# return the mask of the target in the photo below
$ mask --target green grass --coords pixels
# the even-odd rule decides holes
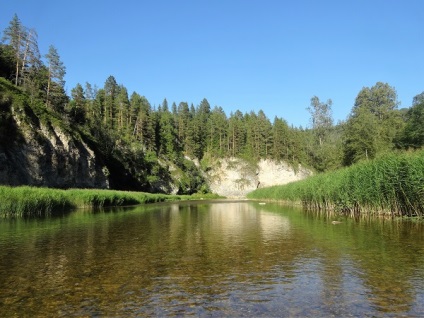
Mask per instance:
[[[30,187],[16,187],[0,186],[0,215],[5,217],[18,216],[34,216],[51,215],[53,211],[61,211],[69,209],[75,206],[65,191]]]
[[[277,200],[301,203],[306,209],[321,210],[332,210],[351,215],[388,214],[394,216],[424,216],[424,150],[412,153],[392,154],[370,161],[363,162],[356,165],[329,173],[321,174],[296,182],[285,185],[259,189],[247,195],[249,199]]]
[[[122,206],[169,201],[216,198],[216,195],[202,195],[184,196],[122,191],[86,189],[73,189],[65,190],[46,188],[40,188],[25,186],[20,187],[0,186],[0,216],[7,217],[48,216],[59,214],[72,209],[85,207],[92,208],[98,208],[114,206]]]

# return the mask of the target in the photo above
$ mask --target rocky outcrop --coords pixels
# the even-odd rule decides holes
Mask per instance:
[[[49,123],[43,125],[39,120],[26,121],[24,117],[15,112],[12,107],[11,112],[12,116],[9,120],[10,134],[7,138],[2,138],[0,145],[0,184],[7,185],[28,185],[61,188],[77,187],[82,188],[109,188],[108,172],[93,150],[80,138],[73,136],[58,126],[54,126]]]
[[[295,170],[285,163],[266,160],[253,164],[234,158],[215,160],[206,171],[202,171],[200,162],[186,157],[178,165],[163,158],[159,159],[157,163],[150,160],[142,160],[143,153],[122,150],[118,147],[112,151],[82,129],[68,122],[66,118],[45,107],[44,103],[37,101],[30,102],[30,98],[20,89],[0,78],[0,185],[24,185],[63,188],[94,188],[187,194],[210,191],[229,197],[243,197],[249,192],[259,187],[281,184],[304,178],[310,172],[300,167]]]
[[[295,170],[292,166],[284,162],[280,162],[266,159],[262,159],[256,164],[249,163],[241,159],[233,158],[219,160],[210,167],[207,172],[207,178],[211,191],[220,195],[232,198],[243,198],[248,193],[260,187],[264,187],[276,185],[280,185],[303,179],[312,174],[311,171],[300,166]]]

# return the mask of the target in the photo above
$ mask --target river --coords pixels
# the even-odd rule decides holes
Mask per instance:
[[[200,201],[159,204],[92,212],[80,210],[55,218],[0,220],[0,317],[94,317],[195,316],[220,317],[224,316],[247,317],[351,317],[424,316],[424,225],[418,222],[369,219],[354,220],[319,216],[277,204],[242,201],[207,202]],[[333,224],[336,219],[342,223]]]

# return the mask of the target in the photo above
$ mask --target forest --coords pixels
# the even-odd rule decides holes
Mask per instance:
[[[358,93],[350,113],[344,121],[335,124],[332,115],[332,100],[322,101],[316,96],[311,96],[310,105],[305,105],[310,115],[310,127],[294,127],[281,117],[269,119],[262,110],[243,113],[238,110],[229,114],[220,106],[211,106],[205,97],[197,106],[184,101],[168,102],[165,98],[161,104],[153,107],[145,97],[137,92],[131,92],[112,75],[106,78],[102,88],[83,80],[67,93],[65,89],[66,68],[56,48],[52,44],[44,55],[39,52],[36,31],[23,25],[16,14],[4,31],[0,46],[0,75],[27,95],[31,103],[46,108],[49,112],[58,116],[72,128],[96,142],[106,156],[120,160],[134,175],[148,183],[160,177],[160,171],[164,167],[157,162],[172,162],[188,173],[190,180],[184,181],[192,191],[199,191],[203,185],[196,168],[187,158],[196,159],[207,168],[208,159],[224,157],[237,157],[255,161],[261,158],[268,158],[306,166],[317,172],[330,171],[389,153],[421,148],[424,143],[424,93],[417,93],[409,108],[400,109],[395,88],[384,82],[377,82],[373,87],[363,87]],[[0,127],[1,138],[5,138],[6,132]]]

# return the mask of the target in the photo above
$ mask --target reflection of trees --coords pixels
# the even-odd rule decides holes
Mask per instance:
[[[416,292],[411,282],[417,273],[415,272],[416,264],[422,264],[422,235],[424,228],[422,224],[413,224],[406,221],[401,222],[386,220],[382,220],[372,221],[364,219],[360,219],[354,225],[355,228],[351,228],[349,237],[355,245],[357,253],[352,253],[352,257],[357,263],[361,265],[361,272],[360,276],[364,283],[369,289],[368,297],[378,311],[396,313],[408,312],[412,307],[416,297]],[[421,238],[418,242],[415,238]]]
[[[331,220],[330,215],[316,215],[308,213],[309,219],[324,222],[329,226],[309,227],[313,236],[317,238],[317,247],[321,249],[324,267],[323,275],[324,289],[324,299],[332,292],[336,293],[339,288],[346,290],[346,286],[342,286],[343,282],[343,275],[348,275],[360,281],[367,290],[366,299],[351,300],[361,302],[367,301],[378,311],[382,312],[401,313],[410,311],[416,300],[416,290],[411,282],[416,277],[424,277],[417,272],[417,266],[421,267],[423,263],[423,242],[424,224],[409,222],[405,220],[401,221],[370,219],[361,219],[355,220],[347,219],[340,225],[334,226],[330,225]],[[342,269],[349,267],[354,273],[343,273]],[[349,260],[352,265],[340,264]]]
[[[213,205],[213,211],[209,211],[210,205],[190,204],[182,208],[177,205],[160,205],[154,212],[108,213],[93,215],[81,215],[77,218],[46,221],[46,225],[58,228],[40,235],[37,230],[29,228],[31,232],[21,246],[22,253],[17,249],[10,255],[0,253],[2,266],[7,267],[8,275],[1,278],[3,286],[11,286],[10,290],[0,290],[2,297],[6,294],[12,295],[8,307],[11,313],[19,308],[28,314],[40,312],[65,312],[82,304],[80,315],[93,311],[105,315],[119,312],[119,304],[135,302],[139,306],[158,301],[151,298],[157,297],[164,301],[191,302],[193,297],[205,302],[209,298],[226,297],[242,283],[270,280],[281,274],[270,270],[280,262],[282,253],[288,271],[293,260],[306,250],[299,241],[279,240],[278,229],[287,236],[287,219],[279,225],[275,215],[270,214],[268,222],[266,213],[260,213],[245,203]],[[167,293],[171,288],[181,291],[179,295]],[[264,277],[263,273],[269,271],[269,277]],[[22,307],[21,299],[27,300]],[[96,222],[86,221],[92,217]],[[19,282],[13,282],[18,276]]]
[[[382,312],[400,313],[409,311],[416,296],[411,278],[422,275],[423,253],[423,225],[405,223],[347,220],[334,227],[326,217],[305,216],[297,210],[281,212],[282,208],[271,204],[259,207],[252,203],[234,202],[210,205],[206,203],[164,204],[119,213],[75,214],[63,219],[52,219],[33,227],[29,224],[22,226],[23,239],[12,249],[0,249],[0,275],[0,310],[9,317],[21,311],[27,315],[36,315],[42,312],[63,315],[70,313],[77,315],[112,315],[139,314],[164,315],[156,308],[165,303],[177,309],[181,306],[223,309],[230,300],[240,298],[239,290],[245,290],[253,302],[267,300],[273,288],[278,288],[283,295],[297,288],[294,283],[310,289],[307,279],[313,277],[317,282],[317,290],[312,290],[326,309],[330,308],[333,315],[346,315],[346,308],[353,308],[364,302]],[[357,299],[346,299],[351,287],[368,292]],[[317,272],[304,273],[304,264],[309,264]],[[40,233],[45,226],[51,229]],[[295,303],[301,299],[290,299]]]

